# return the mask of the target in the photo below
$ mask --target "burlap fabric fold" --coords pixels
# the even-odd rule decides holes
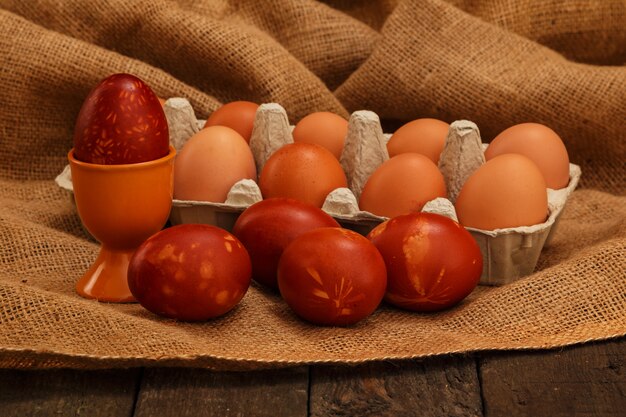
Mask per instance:
[[[0,367],[64,367],[87,368],[156,365],[206,366],[216,369],[244,369],[306,363],[367,361],[497,349],[549,348],[626,335],[626,200],[624,196],[626,151],[626,4],[621,0],[557,1],[470,0],[372,1],[252,0],[46,1],[31,2],[0,0],[0,323]],[[525,121],[545,122],[560,133],[574,162],[582,166],[581,188],[570,197],[552,244],[544,249],[535,274],[503,288],[479,288],[458,307],[438,314],[414,314],[384,306],[368,319],[350,328],[315,327],[295,318],[278,296],[253,286],[237,309],[222,318],[204,323],[189,324],[158,318],[136,304],[113,305],[82,299],[74,291],[74,283],[97,255],[98,245],[85,235],[69,195],[52,181],[65,165],[76,115],[87,92],[101,79],[114,72],[130,72],[144,79],[161,97],[187,96],[201,119],[225,101],[240,99],[282,103],[294,122],[311,111],[328,110],[344,115],[361,108],[376,111],[390,127],[417,117],[474,120],[487,142],[506,126]]]

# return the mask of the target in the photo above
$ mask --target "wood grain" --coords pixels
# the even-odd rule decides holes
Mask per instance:
[[[485,408],[485,416],[578,416],[626,416],[626,338],[615,341],[572,347],[557,351],[550,351],[510,354],[494,354],[479,361],[479,365]]]
[[[310,415],[315,417],[330,416],[395,416],[482,416],[480,392],[474,358],[464,357],[447,357],[442,359],[437,358],[420,361],[380,362],[356,366],[325,366],[312,368],[310,387]]]
[[[132,416],[135,398],[140,376],[140,369],[112,370],[90,371],[68,370],[31,371],[17,370],[0,370],[0,416],[7,417],[83,416]]]
[[[549,351],[492,353],[479,353],[476,357],[450,356],[413,361],[379,362],[356,366],[318,366],[266,371],[221,373],[198,369],[172,368],[85,371],[73,370],[26,371],[22,370],[0,370],[0,416],[153,416],[299,416],[482,416],[564,416],[626,416],[626,337],[615,340]]]
[[[199,417],[218,416],[222,417],[235,416],[302,417],[307,416],[308,382],[308,367],[290,368],[291,369],[246,372],[215,372],[199,369],[169,368],[146,369],[139,394],[135,416],[139,417],[164,416],[175,416],[179,417],[190,416]]]

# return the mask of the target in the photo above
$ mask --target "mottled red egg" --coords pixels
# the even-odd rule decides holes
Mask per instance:
[[[457,304],[471,293],[478,284],[482,272],[483,262],[481,251],[471,234],[456,222],[446,217],[432,213],[412,213],[396,217],[378,225],[367,236],[381,254],[386,266],[388,280],[386,290],[385,300],[398,307],[409,310],[422,312],[439,311]]]
[[[82,106],[74,129],[74,157],[81,161],[95,164],[112,165],[138,163],[158,159],[167,155],[169,151],[169,134],[167,122],[160,101],[153,91],[141,79],[129,74],[120,73],[112,75],[102,81],[89,93]]]
[[[236,306],[248,290],[251,278],[251,262],[246,250],[238,239],[226,231],[214,226],[202,224],[184,224],[162,230],[145,241],[136,251],[132,257],[128,268],[128,283],[131,293],[143,307],[156,314],[185,321],[202,321],[221,316]]]

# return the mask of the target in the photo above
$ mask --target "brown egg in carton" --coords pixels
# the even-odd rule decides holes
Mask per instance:
[[[581,174],[580,167],[570,163],[570,182],[565,188],[558,190],[547,189],[549,213],[546,222],[531,226],[492,230],[482,230],[466,227],[480,246],[484,261],[483,272],[480,283],[486,285],[505,285],[533,272],[543,247],[550,239],[568,197],[576,187]],[[358,209],[358,198],[369,176],[384,162],[389,159],[386,144],[391,135],[383,133],[378,115],[370,111],[356,111],[350,116],[344,148],[340,161],[348,180],[348,188],[339,188],[328,194],[322,209],[333,216],[344,227],[366,234],[387,218]],[[483,151],[487,145],[482,143],[477,125],[469,121],[461,120],[452,123],[439,162],[439,167],[445,179],[449,199],[439,198],[427,203],[422,210],[437,213],[457,220],[453,203],[465,181],[475,170],[485,162]],[[171,224],[199,223],[212,224],[230,230],[241,212],[263,198],[258,186],[253,180],[241,180],[233,186],[224,203],[174,200],[170,217]],[[257,112],[250,142],[258,173],[272,153],[284,145],[293,142],[292,131],[286,112],[279,104],[269,103],[260,106]],[[164,108],[170,130],[170,142],[179,152],[188,139],[204,126],[205,121],[196,119],[192,106],[184,98],[172,98],[166,101]],[[56,180],[61,187],[71,190],[71,181],[68,177],[69,172],[64,171]]]

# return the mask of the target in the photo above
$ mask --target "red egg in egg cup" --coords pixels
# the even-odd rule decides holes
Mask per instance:
[[[94,164],[80,161],[75,158],[73,148],[68,155],[70,165],[75,199],[78,213],[85,227],[101,244],[100,253],[92,265],[76,284],[76,291],[83,297],[106,302],[136,302],[128,287],[127,272],[130,258],[138,247],[149,237],[162,229],[168,219],[171,207],[173,194],[173,166],[176,150],[170,145],[168,155],[158,159],[139,163],[112,165]]]

